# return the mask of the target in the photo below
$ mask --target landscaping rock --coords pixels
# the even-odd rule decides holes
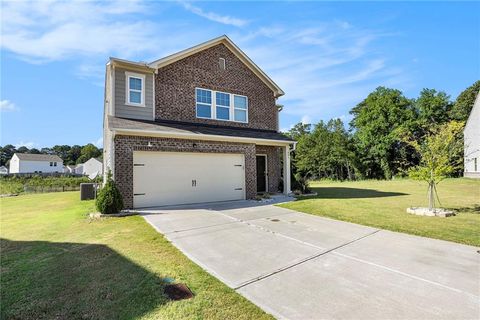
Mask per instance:
[[[424,216],[429,216],[446,217],[453,216],[455,215],[453,211],[448,210],[439,208],[437,208],[430,210],[429,208],[425,207],[411,207],[406,209],[407,213]]]
[[[0,198],[9,197],[14,197],[19,195],[17,194],[2,194],[1,193]]]

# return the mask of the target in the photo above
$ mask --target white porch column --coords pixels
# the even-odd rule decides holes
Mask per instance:
[[[284,194],[288,196],[291,192],[291,183],[290,162],[290,145],[288,145],[283,148],[284,155],[283,153],[283,168]]]

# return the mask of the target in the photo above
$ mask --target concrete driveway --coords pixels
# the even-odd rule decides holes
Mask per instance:
[[[227,202],[142,210],[145,219],[193,261],[263,309],[280,319],[478,319],[480,315],[480,255],[474,247],[387,231],[300,213],[266,204],[249,201]]]

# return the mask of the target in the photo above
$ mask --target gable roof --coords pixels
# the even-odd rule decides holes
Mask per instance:
[[[86,161],[85,162],[84,164],[90,161],[96,161],[102,164],[104,162],[102,161],[98,158],[93,157],[91,158]]]
[[[59,162],[63,162],[63,161],[60,157],[56,155],[40,154],[17,153],[13,153],[20,159],[18,160],[33,161],[48,161]]]
[[[275,98],[284,95],[284,91],[262,70],[231,40],[225,35],[221,36],[213,39],[190,48],[181,51],[160,59],[154,61],[147,65],[150,67],[158,69],[185,58],[189,56],[207,49],[220,44],[223,44],[258,77],[274,92]]]
[[[471,122],[474,121],[474,117],[477,112],[477,108],[480,108],[480,91],[479,91],[474,102],[474,104],[467,120],[464,129],[464,131],[469,127]],[[478,119],[477,120],[478,122]]]

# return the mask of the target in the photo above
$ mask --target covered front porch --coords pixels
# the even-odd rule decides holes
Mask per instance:
[[[270,194],[281,193],[288,195],[291,193],[290,164],[290,157],[291,145],[279,146],[256,145],[256,184],[257,194],[270,193]]]

